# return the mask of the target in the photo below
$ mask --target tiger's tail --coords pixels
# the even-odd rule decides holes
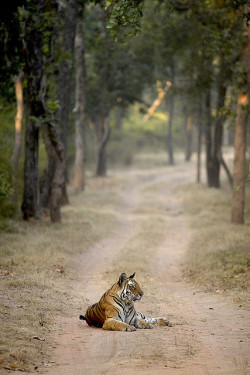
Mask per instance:
[[[86,317],[82,315],[80,315],[79,318],[81,320],[86,320]]]

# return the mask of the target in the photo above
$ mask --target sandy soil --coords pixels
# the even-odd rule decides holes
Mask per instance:
[[[123,191],[123,208],[118,217],[117,225],[112,235],[102,241],[72,262],[68,287],[74,292],[81,293],[83,298],[82,306],[75,306],[75,315],[69,318],[58,317],[52,332],[56,339],[56,346],[51,349],[51,360],[44,365],[48,375],[59,375],[138,374],[196,375],[238,374],[247,375],[248,367],[247,359],[249,352],[249,316],[246,310],[232,304],[218,295],[211,295],[185,283],[181,277],[180,264],[187,249],[192,232],[175,191],[176,187],[181,183],[194,181],[194,177],[188,168],[181,166],[173,169],[169,168],[158,169],[158,174],[152,171],[133,173],[128,177],[128,184]],[[85,312],[87,306],[97,301],[105,290],[117,281],[121,272],[132,273],[137,271],[137,280],[141,285],[144,292],[143,299],[135,306],[149,317],[166,316],[173,323],[173,327],[157,327],[151,330],[138,330],[134,332],[110,332],[88,327],[86,323],[78,319],[79,314]],[[149,230],[145,224],[150,216],[154,218],[156,226],[160,223],[164,225],[165,230],[161,239],[155,241],[155,245],[146,246],[143,237],[143,230]]]

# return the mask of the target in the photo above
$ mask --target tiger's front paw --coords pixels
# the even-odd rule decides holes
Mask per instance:
[[[122,330],[125,331],[129,332],[136,331],[136,328],[133,326],[128,326],[130,327],[126,327]]]

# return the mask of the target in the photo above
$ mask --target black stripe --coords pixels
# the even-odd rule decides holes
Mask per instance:
[[[124,312],[124,306],[120,300],[116,297],[114,297],[114,301],[123,309]]]

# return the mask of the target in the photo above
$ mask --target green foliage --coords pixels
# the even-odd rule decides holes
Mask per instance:
[[[6,218],[14,216],[16,212],[17,208],[16,204],[13,199],[14,190],[12,180],[12,174],[11,176],[12,171],[9,164],[9,161],[1,157],[0,160],[0,218]]]
[[[88,114],[93,122],[93,117],[102,112],[108,114],[112,108],[116,106],[118,102],[125,108],[130,104],[140,99],[145,83],[151,80],[152,74],[151,67],[146,65],[141,65],[141,60],[137,54],[133,44],[128,43],[125,45],[117,44],[105,28],[106,24],[105,13],[101,7],[97,6],[86,11],[85,20],[85,40],[87,53],[86,58],[87,82],[87,107]]]
[[[111,33],[117,41],[124,41],[128,38],[135,35],[140,31],[141,25],[141,19],[143,15],[143,10],[144,0],[119,0],[121,1],[113,0],[106,0],[106,5],[105,9],[108,13],[108,22],[107,29],[111,31]]]
[[[14,192],[12,184],[11,177],[10,169],[8,165],[6,166],[3,160],[0,159],[0,165],[1,169],[0,174],[0,202],[3,198],[4,199],[10,195]]]
[[[22,184],[18,181],[15,190],[13,185],[12,172],[11,159],[14,146],[14,139],[15,135],[14,131],[14,127],[15,105],[10,105],[6,106],[4,103],[0,103],[0,121],[1,125],[0,130],[0,218],[12,217],[17,211],[18,203],[16,197],[20,195]]]

